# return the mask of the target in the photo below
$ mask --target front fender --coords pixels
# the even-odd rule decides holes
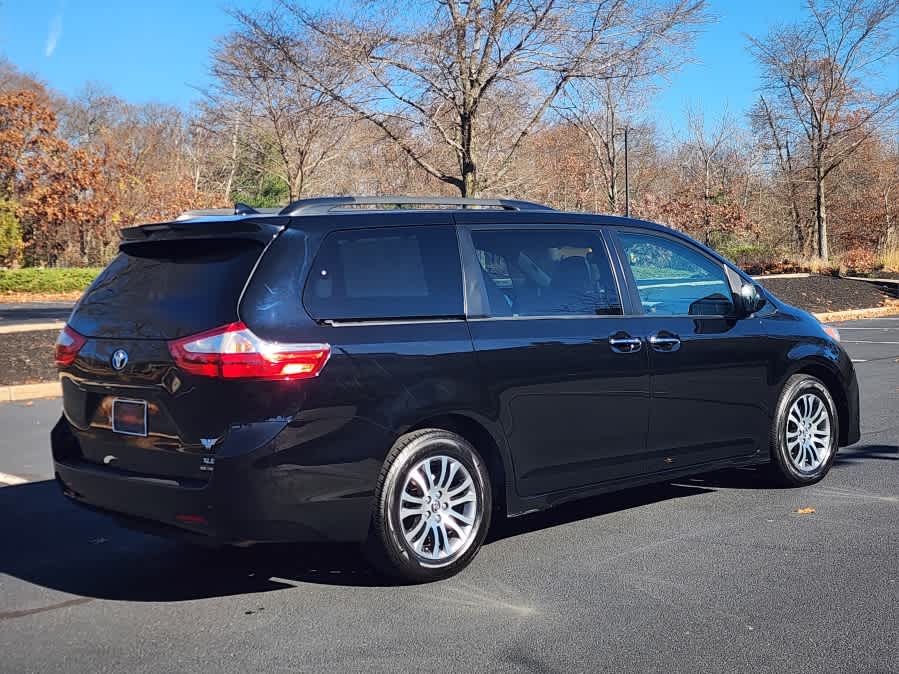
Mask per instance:
[[[820,379],[827,387],[837,406],[839,439],[840,446],[852,445],[860,439],[860,425],[859,392],[856,373],[850,357],[843,348],[828,338],[795,344],[786,354],[787,361],[783,376],[775,390],[779,393],[788,379],[798,373],[807,373]]]

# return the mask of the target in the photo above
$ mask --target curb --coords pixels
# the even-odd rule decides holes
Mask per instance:
[[[808,272],[796,272],[792,273],[770,274],[752,275],[753,280],[763,281],[768,279],[799,278],[806,278],[812,276],[812,274]]]
[[[0,334],[6,334],[43,331],[56,330],[60,330],[67,324],[63,321],[54,321],[52,322],[30,323],[10,325],[0,325]]]
[[[0,386],[0,403],[21,401],[44,398],[51,398],[60,397],[62,393],[60,381],[32,384],[5,386]]]
[[[868,277],[846,276],[847,279],[854,280],[869,282],[873,283],[894,284],[899,284],[899,279],[893,278],[880,278]]]
[[[899,315],[899,303],[878,307],[829,312],[812,313],[820,321],[840,321],[883,317]]]

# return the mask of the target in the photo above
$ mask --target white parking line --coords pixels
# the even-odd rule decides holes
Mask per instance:
[[[868,361],[865,359],[852,359],[850,360],[854,363],[863,363]]]
[[[12,486],[24,484],[30,481],[26,479],[15,475],[6,473],[0,472],[0,485]]]
[[[884,341],[862,340],[840,340],[844,343],[867,344],[874,344],[895,345],[899,345],[899,341]]]

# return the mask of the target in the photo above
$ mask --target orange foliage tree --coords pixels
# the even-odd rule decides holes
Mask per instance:
[[[21,224],[26,262],[54,264],[73,232],[82,232],[99,218],[104,205],[99,193],[102,159],[85,149],[73,148],[59,136],[56,115],[39,98],[37,93],[23,90],[0,94],[0,197],[15,204],[16,214]]]

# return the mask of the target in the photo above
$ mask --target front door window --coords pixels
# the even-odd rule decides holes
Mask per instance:
[[[645,313],[660,315],[731,315],[734,310],[733,295],[723,268],[718,263],[692,248],[667,237],[633,232],[621,232],[619,236],[624,250],[626,261],[632,272]]]

